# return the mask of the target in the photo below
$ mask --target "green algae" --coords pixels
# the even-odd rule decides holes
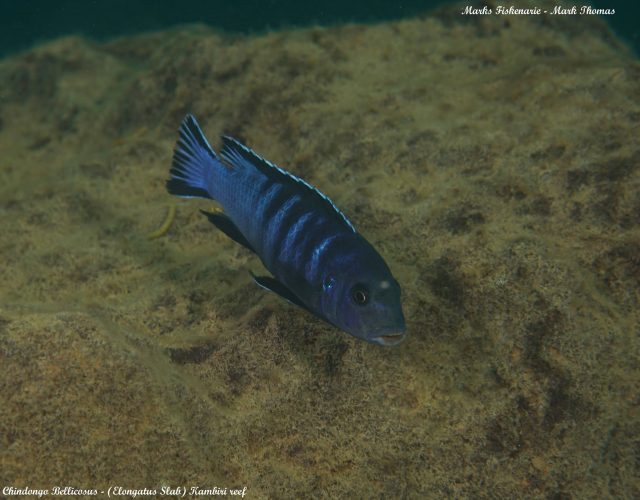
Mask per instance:
[[[640,267],[640,150],[640,66],[596,19],[464,18],[445,10],[431,17],[379,25],[308,29],[233,39],[199,26],[96,44],[77,38],[61,39],[0,62],[0,211],[2,215],[0,285],[0,429],[0,483],[47,488],[58,482],[82,487],[245,486],[254,498],[347,497],[637,497]],[[210,137],[228,132],[326,192],[386,258],[403,287],[409,339],[397,348],[383,349],[356,341],[254,286],[247,271],[261,268],[256,258],[212,229],[197,209],[213,207],[202,201],[179,202],[174,223],[165,237],[150,241],[144,236],[159,223],[169,200],[164,187],[178,124],[187,111],[195,112]]]

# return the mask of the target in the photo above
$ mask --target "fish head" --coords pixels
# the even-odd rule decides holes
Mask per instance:
[[[328,272],[325,276],[323,283],[322,309],[326,319],[346,332],[364,341],[384,346],[398,345],[406,336],[406,328],[401,302],[401,288],[382,258],[374,251],[375,255],[363,255],[359,258],[351,261],[337,272]]]

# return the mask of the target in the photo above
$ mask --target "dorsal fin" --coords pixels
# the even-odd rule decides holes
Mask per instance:
[[[326,195],[302,179],[292,174],[263,158],[252,150],[235,139],[229,136],[222,136],[223,146],[220,155],[225,162],[232,166],[243,168],[255,168],[265,175],[277,182],[293,184],[306,192],[322,205],[335,215],[337,219],[353,232],[357,232],[354,226],[349,220]]]

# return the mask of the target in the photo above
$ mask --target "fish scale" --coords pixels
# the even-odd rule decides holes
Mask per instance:
[[[272,276],[253,276],[258,285],[275,293],[357,338],[379,345],[397,345],[407,336],[401,302],[400,286],[381,256],[327,196],[302,179],[266,160],[238,141],[228,136],[222,136],[223,147],[219,155],[215,153],[192,114],[183,119],[166,190],[177,196],[213,199],[222,205],[224,213],[205,213],[208,219],[228,236],[257,254]]]

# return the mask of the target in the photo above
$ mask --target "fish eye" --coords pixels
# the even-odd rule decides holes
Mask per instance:
[[[367,304],[369,301],[369,292],[366,286],[361,284],[357,284],[352,288],[351,293],[352,300],[358,305],[362,306]]]

